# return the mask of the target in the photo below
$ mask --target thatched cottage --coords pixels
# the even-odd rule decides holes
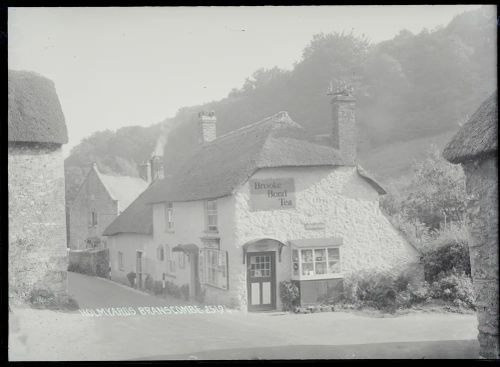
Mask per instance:
[[[487,358],[499,358],[498,321],[499,274],[498,241],[498,162],[497,158],[498,144],[498,111],[497,92],[494,92],[479,108],[448,144],[443,152],[443,156],[452,163],[463,165],[466,178],[467,206],[466,220],[469,232],[469,248],[471,263],[471,270],[476,298],[479,326],[479,333],[478,337],[481,348],[481,356]]]
[[[420,254],[393,227],[379,209],[379,196],[386,192],[357,165],[354,100],[351,95],[335,94],[332,98],[331,138],[328,145],[320,144],[310,137],[302,126],[292,120],[285,111],[221,136],[216,136],[216,118],[214,113],[199,113],[199,145],[175,172],[154,183],[106,229],[113,279],[124,279],[129,272],[137,273],[137,285],[141,287],[148,276],[156,281],[168,281],[188,289],[191,296],[204,298],[206,302],[229,305],[252,311],[281,309],[282,305],[279,295],[279,284],[283,281],[293,281],[299,286],[301,305],[316,304],[341,293],[344,277],[362,270],[372,269],[395,272],[418,263]]]
[[[64,117],[53,81],[34,73],[22,71],[8,71],[8,177],[9,211],[9,296],[18,299],[25,299],[33,289],[42,289],[51,290],[57,296],[66,296],[66,281],[67,257],[65,211],[65,189],[62,147],[68,140]]]
[[[80,250],[90,248],[105,248],[105,237],[101,236],[104,230],[122,212],[149,186],[147,181],[139,177],[121,176],[101,173],[96,163],[94,163],[80,186],[76,196],[69,206],[69,248],[73,250]]]

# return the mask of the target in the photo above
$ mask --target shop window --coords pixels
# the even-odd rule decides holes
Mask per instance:
[[[123,259],[123,254],[122,252],[118,252],[118,267],[120,271],[123,271],[124,270]]]
[[[206,216],[207,230],[210,231],[218,231],[218,223],[217,202],[214,200],[209,200],[207,201],[206,202]]]
[[[167,202],[165,205],[165,227],[167,231],[169,231],[173,230],[174,226],[173,215],[173,203],[171,202]]]
[[[341,270],[340,251],[338,247],[326,247],[324,248],[310,248],[292,249],[292,277],[295,279],[312,279],[333,278],[341,275]]]
[[[199,254],[199,260],[200,280],[201,284],[205,284],[222,289],[228,289],[228,273],[227,252],[212,248],[201,248]]]

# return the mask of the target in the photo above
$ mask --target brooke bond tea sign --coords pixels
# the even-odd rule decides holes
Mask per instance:
[[[295,193],[294,178],[280,178],[278,179],[258,179],[250,180],[251,208],[252,211],[265,210],[270,210],[291,209],[295,208]]]

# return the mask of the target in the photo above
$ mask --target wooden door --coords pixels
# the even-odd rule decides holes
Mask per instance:
[[[247,279],[248,311],[264,311],[276,309],[276,280],[275,257],[275,252],[258,252],[254,253],[247,253]]]

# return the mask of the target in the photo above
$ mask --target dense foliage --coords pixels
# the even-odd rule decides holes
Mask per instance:
[[[279,292],[284,311],[289,311],[294,310],[296,306],[298,306],[300,301],[299,296],[299,289],[295,281],[282,281],[279,285]]]
[[[171,129],[165,151],[168,171],[183,163],[181,159],[197,145],[196,117],[199,110],[215,110],[218,118],[217,134],[222,134],[285,109],[292,118],[306,127],[313,134],[330,132],[330,107],[325,94],[330,80],[345,79],[354,84],[357,98],[357,120],[359,128],[359,147],[361,155],[369,156],[372,150],[387,144],[434,136],[444,132],[455,131],[495,88],[496,62],[496,17],[490,6],[457,15],[446,27],[414,34],[404,29],[393,39],[372,45],[367,38],[341,33],[315,35],[303,51],[302,57],[290,71],[276,68],[257,70],[239,89],[235,88],[222,100],[180,109],[173,119],[165,120],[162,125]],[[137,175],[135,166],[150,155],[160,131],[160,123],[149,128],[129,127],[114,132],[106,131],[96,133],[74,148],[66,162],[67,198],[70,202],[92,161],[96,161],[102,170]],[[386,166],[392,162],[378,161],[374,168]],[[424,211],[426,203],[419,203]],[[431,217],[425,221],[435,221]]]

